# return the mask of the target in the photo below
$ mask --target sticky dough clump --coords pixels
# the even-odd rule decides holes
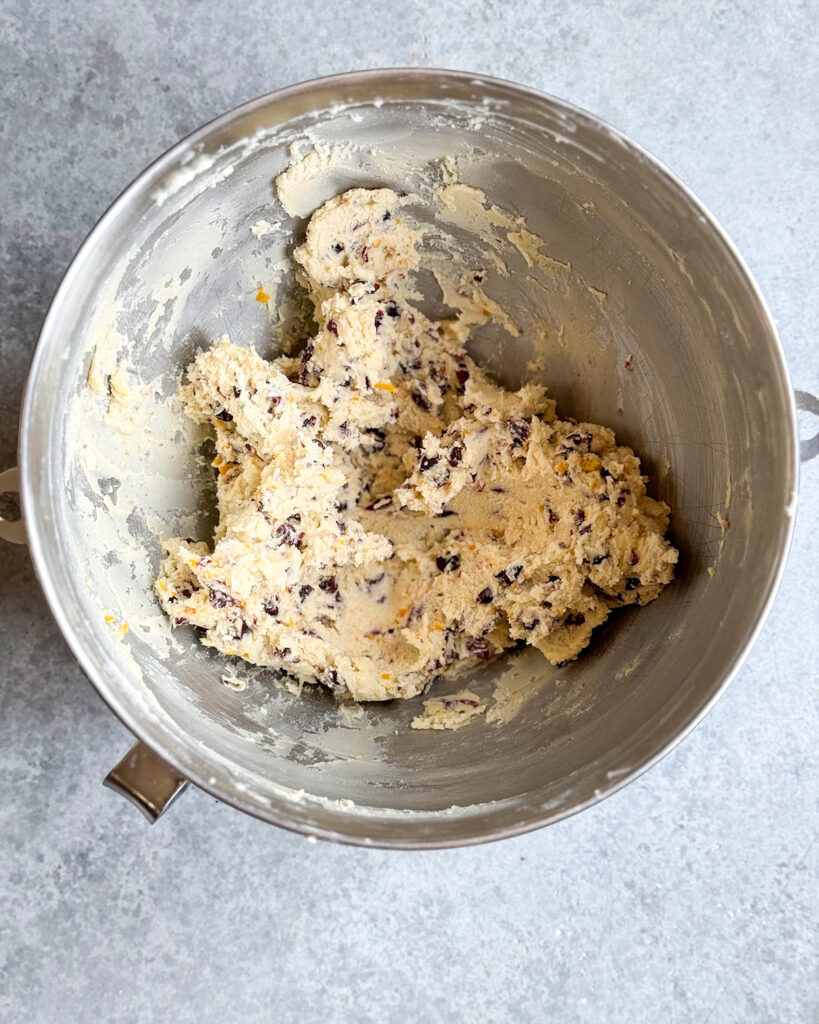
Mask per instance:
[[[327,202],[313,216],[295,259],[314,305],[318,332],[299,355],[268,360],[224,337],[193,361],[180,392],[188,417],[211,425],[215,434],[219,516],[213,544],[172,539],[155,593],[175,625],[191,623],[204,631],[202,641],[224,653],[330,687],[336,695],[366,701],[414,697],[440,675],[453,674],[525,640],[556,664],[576,658],[614,607],[652,602],[671,579],[678,553],[665,538],[669,508],[647,496],[639,461],[606,427],[556,418],[554,402],[534,383],[512,393],[492,382],[464,350],[468,328],[460,319],[432,322],[411,304],[410,273],[419,266],[418,234],[401,215],[406,199],[387,189],[356,189]]]

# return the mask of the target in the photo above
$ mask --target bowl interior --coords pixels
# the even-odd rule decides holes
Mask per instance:
[[[684,190],[643,153],[588,116],[545,97],[501,83],[446,73],[380,72],[324,80],[255,102],[203,129],[152,166],[109,211],[72,265],[48,318],[33,369],[24,417],[25,502],[35,560],[62,627],[97,687],[131,727],[196,781],[248,811],[317,834],[392,845],[459,843],[516,831],[570,812],[605,794],[655,759],[704,712],[748,645],[775,586],[789,535],[788,507],[794,488],[792,416],[787,380],[774,334],[749,277],[719,232]],[[312,209],[332,194],[356,185],[385,185],[423,195],[413,214],[430,227],[430,259],[443,259],[452,240],[487,268],[486,292],[509,311],[522,330],[515,339],[495,323],[477,329],[472,349],[504,383],[541,379],[565,414],[609,425],[641,455],[652,493],[672,505],[672,536],[681,553],[677,578],[657,603],[613,617],[579,661],[556,670],[530,650],[473,674],[467,685],[488,697],[499,682],[529,698],[516,716],[443,734],[409,730],[419,702],[393,702],[342,713],[320,688],[294,697],[262,671],[238,666],[246,688],[237,693],[221,681],[229,666],[183,629],[172,632],[150,594],[165,535],[210,536],[210,469],[171,400],[182,369],[196,351],[224,333],[269,354],[303,330],[303,302],[287,261]],[[492,243],[465,222],[443,223],[426,197],[453,170],[544,240],[543,253],[571,269],[528,262],[497,227]],[[104,419],[105,399],[86,384],[95,349],[99,364],[127,360],[134,428],[121,434]],[[287,213],[273,193],[273,177],[310,152]],[[441,293],[425,278],[419,282],[429,309],[441,308]],[[277,317],[253,298],[260,283],[275,294]]]

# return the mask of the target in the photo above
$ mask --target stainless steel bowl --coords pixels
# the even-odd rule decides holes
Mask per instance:
[[[302,833],[360,844],[415,848],[467,844],[512,835],[564,818],[622,787],[660,758],[701,719],[734,675],[762,625],[782,572],[792,528],[797,464],[794,403],[782,352],[766,306],[745,265],[717,224],[680,182],[636,145],[595,118],[561,101],[510,83],[450,71],[395,70],[354,73],[306,83],[255,100],[201,128],[154,163],[119,197],[93,230],[65,276],[45,323],[31,370],[21,423],[21,486],[28,541],[45,592],[63,633],[100,695],[144,744],[112,781],[133,792],[133,771],[154,773],[148,811],[155,815],[187,779],[241,810]],[[78,416],[94,344],[117,344],[136,369],[142,391],[169,395],[193,350],[223,330],[266,347],[271,329],[248,292],[269,277],[273,258],[304,221],[271,216],[271,179],[288,164],[288,145],[307,134],[313,143],[349,144],[347,157],[317,184],[316,200],[355,184],[412,188],[421,166],[460,153],[463,177],[501,206],[517,211],[592,288],[551,289],[524,265],[490,281],[489,292],[519,312],[524,326],[547,308],[556,330],[544,378],[563,412],[610,425],[642,454],[654,488],[673,508],[673,536],[682,553],[676,581],[655,604],[610,621],[581,660],[559,671],[528,654],[517,670],[538,673],[543,683],[520,714],[504,725],[480,723],[446,736],[407,730],[416,706],[401,702],[368,706],[360,720],[341,724],[334,703],[320,690],[293,697],[256,674],[240,694],[221,684],[224,662],[179,630],[171,647],[149,593],[163,523],[206,528],[200,510],[208,476],[174,440],[173,419],[152,419],[158,449],[148,458],[138,437],[98,433],[94,466]],[[489,333],[478,339],[478,349],[510,384],[523,379],[531,352],[525,335],[514,344]],[[504,666],[490,666],[469,683],[488,694]],[[258,238],[249,229],[259,218],[280,219],[282,227]],[[377,166],[367,151],[376,143],[391,159]]]

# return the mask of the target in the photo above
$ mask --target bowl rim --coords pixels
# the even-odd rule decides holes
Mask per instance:
[[[146,724],[129,712],[98,667],[65,614],[44,553],[50,524],[40,513],[34,481],[31,422],[35,414],[36,387],[49,338],[59,329],[59,307],[79,276],[84,257],[130,199],[146,190],[184,155],[233,122],[273,104],[332,85],[343,86],[426,78],[492,87],[548,105],[609,134],[675,186],[726,249],[756,303],[768,337],[788,415],[786,425],[790,443],[788,475],[792,506],[798,491],[798,430],[795,400],[782,344],[766,301],[747,264],[719,222],[686,184],[657,157],[600,117],[576,105],[538,89],[498,77],[464,71],[430,67],[390,67],[346,72],[313,78],[257,96],[202,124],[153,160],[116,196],[82,241],[62,277],[49,306],[32,359],[24,392],[19,431],[20,494],[26,525],[28,546],[40,585],[59,628],[79,664],[105,703],[131,732],[198,787],[224,803],[261,820],[299,834],[351,845],[388,849],[440,849],[474,845],[520,835],[563,820],[610,797],[657,764],[701,722],[735,678],[765,624],[783,576],[794,531],[793,507],[784,507],[785,531],[780,531],[779,548],[755,622],[734,655],[733,664],[714,685],[709,697],[655,753],[574,806],[549,811],[542,808],[522,822],[481,831],[479,825],[463,836],[434,838],[409,834],[375,838],[343,831],[344,817],[336,815],[337,828],[295,820],[274,807],[265,808],[215,784],[217,777],[200,771],[161,720]],[[398,822],[433,818],[436,812],[410,812]]]

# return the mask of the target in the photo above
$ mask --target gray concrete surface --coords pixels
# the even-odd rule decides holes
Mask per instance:
[[[660,765],[609,801],[552,829],[487,847],[439,853],[391,854],[315,844],[256,822],[192,791],[153,829],[99,781],[129,745],[129,737],[88,686],[48,614],[25,549],[1,549],[0,622],[0,1017],[3,1022],[368,1022],[710,1022],[806,1022],[817,1019],[816,698],[819,463],[804,471],[800,517],[785,583],[767,626],[739,677],[703,725]],[[817,76],[816,7],[807,2],[511,2],[289,3],[5,1],[0,8],[0,469],[15,463],[16,423],[26,370],[51,294],[81,239],[114,196],[150,159],[200,123],[254,95],[321,73],[405,63],[463,68],[507,77],[559,94],[607,118],[673,167],[722,221],[755,272],[778,322],[796,386],[817,391]]]

